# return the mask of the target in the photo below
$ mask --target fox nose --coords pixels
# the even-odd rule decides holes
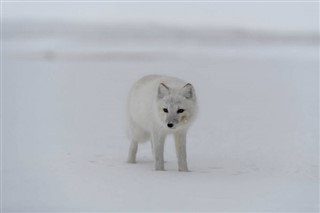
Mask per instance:
[[[173,123],[169,123],[166,125],[170,128],[172,128],[174,126]]]

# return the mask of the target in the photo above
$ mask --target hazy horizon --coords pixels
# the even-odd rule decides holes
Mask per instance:
[[[203,27],[216,28],[243,29],[263,31],[296,32],[319,32],[319,6],[318,2],[48,2],[44,1],[42,2],[2,2],[2,19],[5,21],[20,21],[63,22],[90,24],[94,23],[101,24],[115,24],[124,23],[140,25],[143,24],[154,24],[188,27]]]

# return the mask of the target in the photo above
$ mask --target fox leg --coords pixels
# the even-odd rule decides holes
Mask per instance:
[[[132,139],[129,150],[128,158],[127,162],[130,163],[136,163],[136,156],[138,148],[138,142],[133,140]]]
[[[178,165],[179,171],[188,171],[187,161],[186,144],[186,132],[184,131],[180,131],[174,134],[176,150],[177,157],[178,161]]]
[[[156,134],[153,134],[152,137],[152,143],[155,162],[155,170],[164,170],[164,144],[165,136]]]

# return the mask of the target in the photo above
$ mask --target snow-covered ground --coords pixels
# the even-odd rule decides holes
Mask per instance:
[[[293,34],[230,30],[221,28],[215,29],[153,25],[100,25],[94,26],[61,24],[17,23],[6,21],[3,26],[2,61],[2,208],[3,212],[32,212],[155,211],[176,211],[283,212],[319,212],[319,36],[309,33]],[[165,146],[166,172],[154,171],[150,144],[140,144],[137,165],[125,164],[129,143],[125,134],[125,103],[127,94],[132,83],[144,75],[153,73],[169,75],[183,78],[195,86],[199,102],[199,115],[188,135],[188,161],[191,172],[178,172],[173,141],[170,137]]]

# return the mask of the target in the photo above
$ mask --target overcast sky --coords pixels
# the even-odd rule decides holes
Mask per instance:
[[[196,26],[230,27],[254,29],[259,30],[294,31],[317,31],[319,23],[319,3],[315,2],[302,2],[211,2],[207,3],[203,2],[164,2],[160,3],[154,2],[121,2],[116,3],[106,2],[102,3],[92,2],[45,2],[41,3],[3,2],[3,12],[2,16],[4,20],[38,20],[46,21],[50,20],[80,22],[131,23],[151,23]]]

